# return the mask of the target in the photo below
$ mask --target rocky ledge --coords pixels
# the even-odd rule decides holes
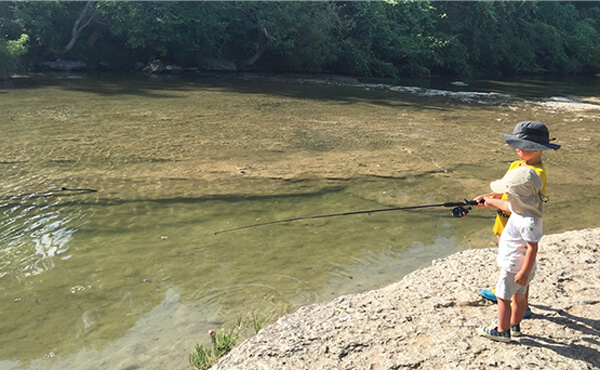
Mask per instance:
[[[599,228],[546,236],[540,242],[538,257],[538,271],[531,288],[530,303],[534,315],[521,323],[522,336],[507,344],[492,341],[476,334],[476,326],[489,323],[496,313],[496,305],[478,296],[478,289],[494,286],[498,272],[495,263],[496,249],[466,250],[443,259],[433,261],[431,266],[407,275],[401,281],[379,290],[341,297],[331,302],[304,307],[292,314],[283,317],[237,347],[212,369],[451,369],[470,369],[506,368],[521,369],[585,369],[600,368],[600,273],[599,267],[600,232]]]

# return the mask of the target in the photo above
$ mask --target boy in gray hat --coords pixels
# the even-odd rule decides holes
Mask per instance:
[[[550,143],[548,128],[543,123],[536,121],[524,121],[518,123],[515,127],[512,135],[506,134],[501,134],[502,136],[509,145],[516,149],[519,160],[512,162],[507,172],[519,167],[524,166],[534,169],[538,175],[544,181],[543,192],[545,196],[547,180],[546,170],[542,162],[542,155],[544,150],[555,150],[560,148],[561,145]],[[493,231],[499,237],[508,220],[509,214],[498,212]],[[493,192],[488,194],[482,195],[474,199],[479,201],[492,195],[497,198],[507,201],[507,194],[498,194]]]
[[[497,263],[501,270],[495,293],[498,300],[498,318],[492,322],[492,326],[480,326],[478,330],[480,334],[493,340],[505,342],[511,342],[511,335],[520,336],[520,323],[527,308],[526,294],[530,282],[534,275],[538,243],[542,236],[542,208],[543,198],[542,194],[543,184],[542,180],[532,168],[520,167],[508,172],[501,180],[494,181],[490,184],[492,191],[499,194],[508,193],[508,202],[492,197],[485,198],[485,202],[501,210],[511,213],[507,223],[500,237],[499,244]],[[511,299],[514,304],[511,308]]]
[[[555,150],[561,147],[557,144],[550,143],[549,132],[547,128],[543,123],[536,121],[524,121],[518,123],[515,127],[512,135],[506,134],[502,134],[502,136],[508,144],[516,149],[519,160],[512,162],[507,173],[517,168],[526,167],[533,169],[542,180],[543,184],[542,191],[542,195],[546,194],[547,175],[546,170],[542,162],[542,155],[544,150]],[[493,231],[499,240],[504,228],[508,221],[510,214],[497,207],[494,207],[495,202],[487,202],[477,207],[497,209],[497,214],[494,226]],[[509,201],[506,193],[502,194],[493,192],[476,197],[475,200],[480,201],[491,197],[502,200],[505,204]],[[480,293],[483,297],[493,301],[497,301],[494,291],[490,290],[481,290]],[[531,316],[531,312],[528,307],[525,313],[525,317]]]

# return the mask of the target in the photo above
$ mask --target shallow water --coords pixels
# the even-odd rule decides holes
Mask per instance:
[[[359,86],[336,81],[324,83],[251,76],[165,80],[112,76],[76,79],[38,78],[6,82],[0,97],[0,108],[4,116],[0,146],[0,313],[0,368],[187,368],[187,357],[197,343],[208,344],[208,328],[230,327],[237,317],[244,318],[249,336],[252,312],[264,316],[267,323],[301,306],[329,300],[336,296],[383,287],[433,260],[462,249],[493,245],[490,231],[493,213],[473,209],[465,219],[454,218],[446,208],[376,213],[269,225],[215,235],[220,230],[302,216],[457,201],[486,192],[488,180],[502,175],[514,153],[496,143],[483,143],[482,122],[499,122],[491,136],[511,130],[518,117],[532,114],[554,119],[553,129],[566,143],[562,158],[551,152],[545,163],[554,171],[554,192],[546,227],[553,232],[598,225],[593,211],[600,201],[593,174],[599,170],[598,161],[590,158],[582,169],[572,164],[598,149],[598,111],[556,113],[522,104],[515,86],[465,102],[463,94],[422,95],[373,83]],[[572,218],[559,217],[583,193],[587,201]],[[576,125],[580,140],[565,140]],[[499,86],[503,83],[479,82],[482,87]],[[580,170],[589,177],[574,181]],[[535,89],[522,89],[528,98]]]

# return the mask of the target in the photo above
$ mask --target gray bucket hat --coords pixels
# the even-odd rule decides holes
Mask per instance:
[[[552,150],[559,149],[561,145],[550,143],[548,128],[543,123],[536,121],[524,121],[518,123],[515,127],[512,135],[506,134],[501,134],[502,136],[509,145],[517,149],[532,151],[539,150]]]

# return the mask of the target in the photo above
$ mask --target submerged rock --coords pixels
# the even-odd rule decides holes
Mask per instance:
[[[147,73],[158,74],[166,72],[166,68],[162,62],[161,60],[157,59],[150,61],[147,65],[142,68],[142,71]]]
[[[48,68],[52,70],[61,71],[76,71],[83,70],[87,67],[86,63],[78,61],[71,61],[58,59],[54,61],[42,63],[42,67]]]

